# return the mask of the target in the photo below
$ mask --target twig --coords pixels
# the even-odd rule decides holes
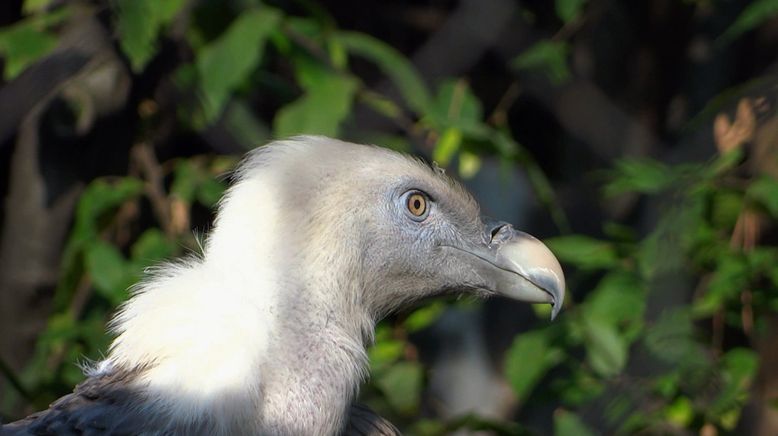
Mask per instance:
[[[145,182],[145,190],[160,225],[168,236],[175,236],[173,227],[170,218],[169,203],[164,188],[164,175],[151,147],[146,142],[139,142],[132,147],[131,153],[134,161],[144,176]]]
[[[23,385],[20,379],[16,375],[8,364],[0,357],[0,372],[4,377],[10,384],[26,401],[30,402],[34,401],[32,396]]]
[[[566,40],[573,36],[582,26],[586,20],[586,16],[582,15],[565,23],[551,38],[552,41]]]
[[[741,300],[742,304],[741,315],[742,327],[744,332],[747,336],[751,337],[753,329],[754,319],[753,315],[752,298],[752,292],[749,290],[744,290],[741,294]]]
[[[361,101],[364,105],[378,114],[382,115],[394,122],[396,126],[408,134],[414,136],[418,136],[418,133],[412,118],[405,113],[400,105],[395,104],[392,100],[392,104],[397,110],[397,115],[391,115],[376,109],[368,103],[369,100],[379,98],[386,98],[385,96],[370,89],[361,82],[356,92],[357,99]]]
[[[93,290],[92,282],[88,275],[84,274],[81,278],[72,297],[67,313],[74,319],[78,319],[81,315],[86,304],[88,302]]]
[[[449,105],[447,114],[449,118],[458,118],[460,115],[464,101],[465,92],[467,88],[467,83],[464,79],[456,80],[453,91],[451,101]]]
[[[712,336],[711,340],[714,351],[717,355],[721,355],[723,348],[723,341],[724,319],[724,315],[723,310],[719,310],[713,315],[712,320]]]
[[[93,292],[92,282],[88,275],[84,274],[81,278],[72,297],[66,313],[74,320],[78,320],[82,313]],[[67,351],[67,347],[61,346],[53,349],[51,354],[46,361],[46,365],[51,371],[55,371],[63,362]]]
[[[571,232],[571,227],[564,211],[550,182],[539,165],[528,151],[516,141],[512,140],[515,145],[516,149],[515,161],[525,169],[530,183],[540,202],[549,213],[555,225],[563,235]]]
[[[517,80],[514,80],[508,87],[488,119],[488,121],[496,126],[501,127],[507,125],[507,111],[512,107],[516,100],[521,94],[521,88]]]
[[[296,31],[290,25],[284,25],[282,29],[286,35],[294,42],[301,46],[303,48],[310,54],[333,70],[340,71],[334,64],[333,66],[331,59],[323,49],[312,39]]]

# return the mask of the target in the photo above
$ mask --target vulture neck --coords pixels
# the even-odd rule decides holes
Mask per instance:
[[[287,296],[288,300],[279,305],[280,313],[275,333],[270,341],[266,360],[261,370],[263,381],[262,415],[265,422],[265,429],[272,433],[287,434],[335,434],[342,428],[347,418],[347,412],[364,377],[367,361],[365,350],[368,334],[373,328],[372,322],[362,314],[342,310],[349,305],[335,299],[320,298],[327,294],[334,295],[341,294],[342,290],[330,292],[317,288],[303,290]]]
[[[263,342],[258,361],[259,394],[255,401],[259,406],[261,434],[337,434],[345,423],[349,408],[364,377],[367,365],[365,347],[372,339],[374,320],[356,301],[362,293],[359,282],[354,280],[356,274],[346,256],[336,260],[328,257],[334,250],[330,242],[310,240],[305,252],[286,253],[280,249],[274,250],[275,259],[267,259],[274,272],[262,271],[263,279],[248,280],[244,282],[260,284],[239,293],[244,305],[260,308],[256,316],[264,322],[267,335]],[[256,273],[256,264],[247,265],[235,258],[229,265],[231,275],[238,268],[246,267],[242,274],[247,278]],[[262,290],[263,286],[274,286],[274,291],[268,294]],[[266,283],[265,277],[272,278],[272,285]],[[292,247],[302,245],[288,241]]]
[[[201,260],[163,269],[158,276],[144,283],[114,321],[115,339],[105,368],[143,369],[136,386],[160,406],[147,409],[163,411],[172,430],[206,428],[210,434],[336,434],[344,425],[348,410],[366,370],[365,344],[370,341],[375,322],[360,303],[362,292],[357,257],[334,232],[290,228],[289,222],[302,222],[281,214],[281,208],[273,207],[276,196],[262,187],[268,185],[259,181],[239,183],[223,206]]]

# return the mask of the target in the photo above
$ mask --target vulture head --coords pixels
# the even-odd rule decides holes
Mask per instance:
[[[323,137],[305,136],[269,144],[249,154],[235,173],[234,184],[226,193],[201,256],[160,267],[138,286],[111,324],[116,337],[106,359],[90,370],[85,386],[100,393],[91,397],[107,399],[98,405],[69,407],[79,390],[55,403],[49,411],[26,419],[27,425],[57,422],[50,410],[69,411],[70,421],[99,422],[103,429],[127,430],[131,433],[283,434],[336,434],[348,425],[350,409],[366,367],[365,347],[371,342],[375,323],[387,314],[420,299],[447,294],[497,295],[532,303],[551,303],[554,317],[563,305],[565,285],[559,262],[541,242],[506,223],[481,218],[478,204],[462,187],[439,171],[404,155],[378,147],[353,144]]]

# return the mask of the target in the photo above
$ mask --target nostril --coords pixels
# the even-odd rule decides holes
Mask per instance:
[[[493,243],[499,243],[511,237],[512,231],[512,225],[508,223],[502,222],[496,222],[491,226],[490,233],[490,241]]]

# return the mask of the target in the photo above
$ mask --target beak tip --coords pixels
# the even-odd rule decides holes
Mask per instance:
[[[551,321],[554,321],[563,308],[565,296],[565,288],[564,279],[562,278],[557,287],[553,288],[552,292],[548,292],[551,294],[552,302]]]
[[[553,302],[552,305],[551,317],[551,321],[554,321],[561,310],[562,306],[562,304],[558,302]]]
[[[554,321],[557,316],[561,311],[563,307],[565,298],[565,291],[564,276],[560,274],[561,278],[556,291],[552,293],[553,302],[552,307],[551,320]],[[561,267],[560,270],[561,273]]]
[[[545,269],[541,272],[537,272],[530,274],[531,280],[537,287],[540,290],[545,294],[546,300],[552,306],[551,319],[553,321],[561,311],[564,304],[565,294],[565,284],[564,277],[561,271],[561,267],[554,269]]]

